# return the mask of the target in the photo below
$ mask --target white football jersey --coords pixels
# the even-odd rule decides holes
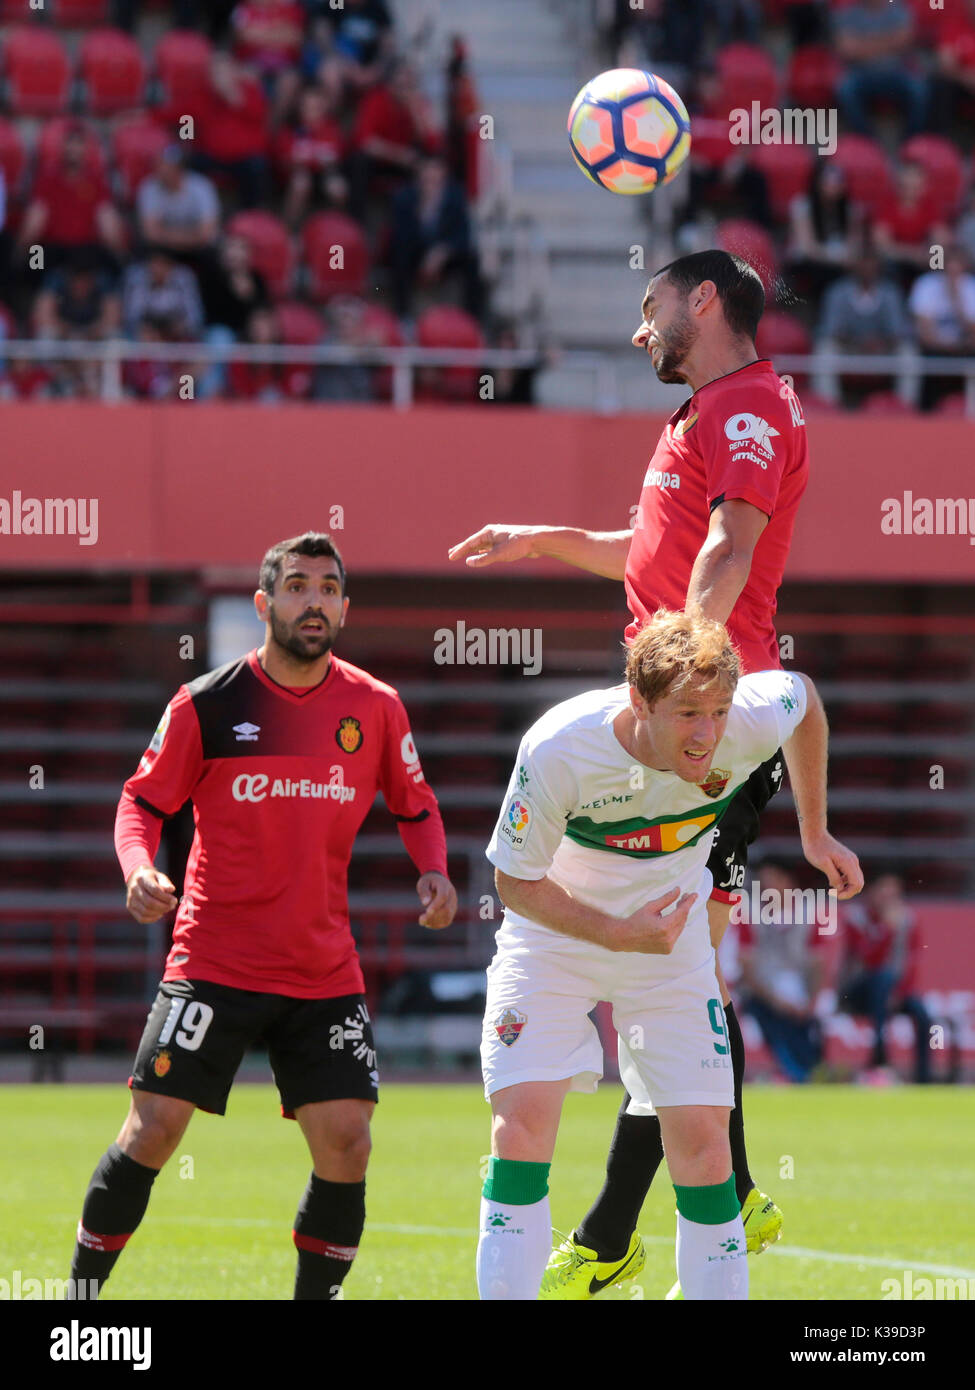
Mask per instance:
[[[660,975],[677,975],[698,967],[711,949],[705,908],[713,883],[706,865],[720,818],[747,777],[789,738],[807,710],[805,685],[792,672],[771,670],[744,677],[738,683],[726,727],[706,779],[698,785],[636,762],[616,738],[612,722],[629,702],[628,685],[587,692],[549,709],[524,735],[500,816],[485,854],[495,866],[512,877],[535,881],[547,876],[579,901],[622,918],[674,888],[699,894],[690,918],[670,956],[640,957],[658,963]],[[498,945],[553,946],[553,931],[507,909]],[[559,936],[568,950],[592,951],[590,943]]]

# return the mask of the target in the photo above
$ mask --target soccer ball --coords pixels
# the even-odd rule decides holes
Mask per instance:
[[[573,101],[568,118],[569,142],[576,162],[586,176],[604,188],[619,194],[645,193],[672,180],[688,156],[691,141],[689,116],[679,94],[666,82],[653,74],[635,69],[616,69],[603,72],[585,85]]]

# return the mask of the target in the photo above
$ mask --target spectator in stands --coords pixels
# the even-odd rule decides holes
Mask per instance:
[[[956,243],[945,246],[943,270],[933,270],[921,275],[912,287],[908,302],[923,356],[927,358],[969,356],[975,351],[975,275],[971,274],[969,257],[963,246]],[[922,389],[922,408],[930,409],[946,394],[959,388],[959,378],[925,377]]]
[[[206,325],[205,342],[225,346],[240,340],[245,336],[249,319],[254,310],[268,308],[270,298],[265,278],[252,266],[250,246],[242,236],[230,235],[222,242],[215,270],[200,281]],[[225,393],[227,386],[227,369],[225,364],[218,361],[209,364],[204,371],[196,394],[198,399],[208,399]]]
[[[242,207],[252,207],[266,200],[268,180],[268,149],[267,104],[258,80],[244,69],[230,54],[217,50],[211,58],[209,87],[200,95],[198,127],[194,167],[200,172],[225,177],[234,184]]]
[[[177,398],[184,365],[177,362],[148,359],[128,360],[123,367],[123,384],[128,393],[140,399],[159,400]],[[134,337],[140,342],[153,343],[172,342],[174,338],[171,319],[147,313],[135,325]]]
[[[876,249],[888,263],[888,270],[898,273],[903,287],[907,288],[916,276],[919,269],[928,267],[930,263],[930,248],[933,243],[943,245],[948,231],[940,219],[941,213],[926,195],[926,176],[922,165],[914,161],[906,161],[898,166],[896,197],[878,217],[875,232]]]
[[[903,359],[903,369],[898,378],[898,393],[909,405],[915,402],[917,390],[916,375],[909,368],[916,360],[916,352],[910,338],[910,325],[902,293],[896,284],[882,277],[881,262],[875,251],[868,246],[861,251],[850,273],[834,283],[825,293],[815,351],[822,353],[897,355]],[[841,397],[835,368],[816,373],[814,390],[825,398],[836,401]]]
[[[312,10],[331,24],[334,50],[340,59],[344,78],[355,91],[363,91],[380,81],[384,67],[393,56],[393,27],[387,0],[345,0],[341,7],[333,6],[329,0],[312,0]]]
[[[392,220],[392,258],[395,277],[393,290],[396,313],[402,317],[410,315],[415,287],[440,289],[451,281],[458,281],[465,310],[478,318],[482,308],[481,284],[464,193],[458,184],[449,179],[446,163],[440,156],[427,156],[420,160],[415,181],[401,190],[394,198]]]
[[[386,83],[375,86],[364,95],[360,104],[352,139],[353,151],[349,161],[351,207],[355,216],[362,218],[370,194],[374,192],[392,193],[403,186],[415,170],[423,153],[433,153],[439,149],[439,135],[429,104],[421,90],[415,70],[408,63],[400,62],[393,69]]]
[[[344,207],[348,197],[348,186],[342,171],[345,138],[325,91],[318,86],[308,86],[300,94],[296,121],[279,132],[275,146],[275,160],[279,174],[286,187],[283,211],[285,222],[297,229],[313,204],[325,207]]]
[[[112,201],[110,190],[103,174],[93,171],[87,160],[87,139],[84,125],[74,121],[66,127],[58,164],[40,170],[19,230],[18,245],[22,252],[34,244],[43,245],[46,269],[54,269],[71,253],[82,247],[96,247],[106,270],[117,271],[118,259],[125,254],[126,240],[124,224]]]
[[[32,308],[34,337],[45,339],[101,340],[119,333],[121,319],[119,296],[113,291],[110,279],[100,267],[96,256],[91,249],[82,247],[46,278]],[[100,394],[100,366],[97,362],[65,361],[52,369],[57,395],[96,397]]]
[[[789,204],[789,237],[786,258],[793,273],[802,279],[804,287],[817,302],[828,286],[850,269],[862,231],[863,221],[862,211],[849,197],[847,179],[843,167],[828,159],[818,159],[808,193],[797,194]]]
[[[785,0],[784,20],[789,33],[790,43],[793,49],[809,44],[825,42],[828,30],[828,0]]]
[[[50,368],[43,363],[17,356],[6,357],[4,369],[0,374],[0,400],[41,400],[53,398],[56,394],[53,374]]]
[[[176,142],[165,148],[158,160],[155,173],[143,180],[138,189],[136,201],[136,217],[140,237],[145,245],[162,248],[201,275],[213,267],[220,220],[219,198],[212,181],[204,175],[185,169],[185,148]]]
[[[10,258],[12,246],[12,241],[7,222],[7,188],[4,170],[0,166],[0,289],[5,288],[8,282],[10,271]]]
[[[936,35],[935,72],[932,84],[932,106],[931,125],[934,130],[949,130],[958,117],[960,108],[966,101],[971,105],[975,99],[975,0],[962,0],[961,11],[951,8],[938,15]]]
[[[700,59],[702,37],[711,11],[711,0],[691,0],[676,5],[667,0],[647,0],[637,8],[626,0],[614,0],[612,19],[606,34],[611,66],[648,68],[680,88],[688,74]]]
[[[376,368],[359,363],[322,365],[317,372],[314,392],[316,399],[336,401],[369,401],[375,399],[374,381]],[[329,330],[328,343],[338,346],[363,347],[381,345],[382,339],[369,325],[366,314],[367,304],[355,296],[341,295],[330,300],[326,313]]]
[[[900,0],[860,0],[855,4],[833,11],[832,22],[835,49],[848,68],[837,85],[837,95],[844,117],[853,130],[864,135],[874,135],[869,113],[871,105],[878,98],[892,100],[906,115],[906,135],[911,136],[924,128],[927,113],[928,93],[926,79],[911,70],[914,42],[914,20],[910,8]]]
[[[537,366],[521,367],[496,367],[490,370],[494,381],[494,401],[501,404],[528,405],[534,404],[534,384]],[[495,336],[494,347],[505,350],[517,350],[522,347],[518,335],[517,323],[509,320],[499,324]]]
[[[682,250],[686,253],[712,244],[713,228],[699,223],[702,211],[718,208],[723,216],[741,215],[767,228],[775,228],[765,174],[748,161],[747,147],[730,145],[727,110],[722,110],[722,81],[714,63],[704,62],[697,67],[693,86],[689,89],[691,120],[694,132],[689,160],[689,178],[686,183],[686,201],[678,210]]]
[[[741,921],[739,928],[739,953],[743,986],[748,998],[744,1006],[757,1022],[766,1043],[782,1069],[791,1081],[804,1082],[822,1059],[823,1049],[821,1031],[814,1005],[824,981],[823,936],[818,930],[816,911],[798,891],[798,880],[785,866],[764,860],[756,874],[763,898],[759,922]]]
[[[883,1033],[885,1021],[893,1013],[906,1013],[914,1022],[916,1056],[915,1081],[921,1084],[930,1081],[930,1033],[931,1019],[917,990],[917,976],[923,942],[918,920],[904,898],[902,879],[894,873],[883,873],[867,885],[859,901],[843,904],[843,956],[838,991],[841,1009],[870,1019],[875,1032],[871,1066],[883,1070],[888,1066]]]
[[[308,365],[273,363],[235,362],[229,368],[230,393],[233,398],[275,403],[286,400],[305,399],[310,395],[314,370]],[[246,338],[247,343],[269,346],[280,345],[280,337],[276,317],[271,308],[260,308],[253,311],[248,320]]]
[[[954,232],[958,244],[964,248],[970,263],[975,264],[975,186],[969,188],[962,212]]]
[[[169,254],[159,249],[153,249],[145,261],[133,263],[126,269],[123,279],[123,325],[126,333],[133,337],[140,336],[140,329],[149,321],[148,339],[157,331],[173,340],[191,340],[200,337],[203,325],[203,313],[196,277],[188,267],[175,263]]]
[[[231,27],[234,34],[234,51],[239,60],[256,71],[270,93],[278,73],[298,65],[304,32],[305,10],[296,0],[243,0],[234,7],[231,16]]]

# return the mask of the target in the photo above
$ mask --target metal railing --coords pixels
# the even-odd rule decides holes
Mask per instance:
[[[118,338],[94,342],[77,340],[8,340],[0,344],[0,360],[11,358],[36,362],[83,362],[101,366],[101,401],[112,404],[125,398],[123,366],[131,362],[168,362],[189,368],[232,363],[321,367],[361,366],[392,369],[392,406],[403,410],[414,404],[416,371],[426,368],[465,368],[490,373],[492,369],[537,368],[552,365],[588,376],[591,387],[588,398],[581,393],[572,406],[612,415],[622,409],[616,378],[619,356],[609,353],[556,349],[553,356],[536,349],[476,349],[360,347],[332,345],[272,345],[187,343],[143,343]],[[923,377],[963,377],[967,418],[975,418],[975,357],[872,356],[815,352],[811,354],[789,354],[775,357],[776,371],[804,378],[826,373],[839,377],[885,377],[919,380]]]

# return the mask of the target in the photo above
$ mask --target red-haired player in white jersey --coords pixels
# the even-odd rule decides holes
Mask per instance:
[[[668,420],[646,472],[633,530],[603,533],[565,527],[489,525],[451,549],[449,556],[473,567],[540,556],[554,557],[595,574],[623,581],[633,619],[625,632],[628,643],[657,608],[696,608],[726,626],[740,654],[743,674],[781,667],[773,617],[797,510],[807,479],[807,442],[800,401],[767,360],[759,358],[754,340],[766,299],[759,275],[746,262],[723,251],[709,250],[674,260],[651,277],[633,345],[647,353],[661,382],[687,384],[693,393]],[[635,1225],[663,1152],[657,1116],[628,1113],[630,1096],[624,1096],[608,1160],[606,1183],[595,1204],[567,1241],[554,1252],[540,1297],[581,1300],[643,1269],[644,1250]],[[759,814],[782,780],[781,749],[742,788],[722,820],[708,864],[714,883],[709,915],[715,949],[727,927],[733,892],[743,884],[748,845],[757,835]],[[740,1103],[745,1049],[733,1005],[719,973],[731,1047],[736,1092],[730,1132],[736,1186],[750,1251],[758,1253],[780,1236],[782,1214],[750,1178]],[[844,899],[863,887],[856,856],[827,832],[825,802],[815,794],[811,770],[789,764],[804,854]]]

